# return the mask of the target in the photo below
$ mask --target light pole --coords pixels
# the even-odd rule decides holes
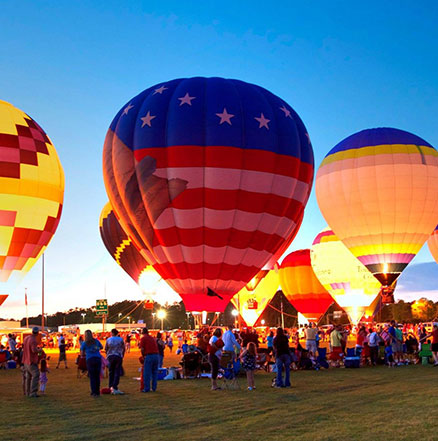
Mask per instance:
[[[84,321],[85,319],[86,313],[81,313],[82,318],[83,322],[84,325]]]
[[[188,329],[191,329],[190,316],[190,312],[186,312],[187,318]]]
[[[156,313],[154,312],[152,312],[152,329],[155,329],[155,317]]]
[[[163,322],[165,317],[166,317],[166,312],[162,309],[157,312],[157,318],[161,320],[161,330],[165,329],[164,328]]]
[[[129,322],[129,327],[128,328],[130,332],[131,324],[131,318],[129,315],[127,318]]]
[[[239,314],[239,313],[237,309],[233,309],[231,313],[234,317],[235,325],[236,328],[237,326],[237,318]]]

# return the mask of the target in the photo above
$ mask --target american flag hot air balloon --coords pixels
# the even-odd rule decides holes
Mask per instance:
[[[132,99],[119,110],[108,131],[103,152],[104,179],[110,201],[124,228],[145,257],[157,271],[182,298],[188,311],[223,311],[229,301],[269,260],[294,233],[310,194],[313,177],[313,153],[307,130],[299,117],[287,103],[263,88],[240,81],[218,78],[189,78],[165,82],[147,89]]]

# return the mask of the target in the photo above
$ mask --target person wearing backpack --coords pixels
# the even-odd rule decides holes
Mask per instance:
[[[216,328],[212,336],[209,341],[208,349],[209,357],[209,361],[211,368],[211,390],[218,390],[222,389],[217,385],[217,379],[219,367],[219,363],[223,348],[224,344],[223,340],[221,339],[222,335],[222,328]]]

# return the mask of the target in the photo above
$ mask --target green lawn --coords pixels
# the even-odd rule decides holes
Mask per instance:
[[[209,380],[192,380],[160,381],[156,393],[140,394],[138,381],[132,379],[138,375],[138,352],[129,355],[125,361],[126,376],[122,378],[120,388],[128,394],[124,396],[103,396],[97,399],[89,397],[88,378],[76,379],[76,368],[55,370],[52,364],[46,396],[36,399],[21,396],[21,372],[17,370],[0,371],[0,425],[2,429],[1,440],[126,440],[282,440],[438,440],[438,397],[435,390],[437,383],[438,369],[431,366],[410,366],[395,368],[332,369],[328,371],[301,371],[292,373],[293,388],[289,389],[271,389],[270,384],[274,374],[256,373],[257,391],[246,391],[246,378],[240,378],[241,391],[209,391]],[[74,367],[72,354],[69,358],[70,366]]]

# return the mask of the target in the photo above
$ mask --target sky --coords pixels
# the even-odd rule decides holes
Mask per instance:
[[[406,1],[329,2],[195,1],[64,1],[50,2],[21,0],[19,6],[14,2],[1,2],[0,29],[0,99],[10,102],[33,117],[49,135],[57,150],[66,175],[64,207],[60,225],[45,254],[45,280],[46,312],[51,313],[80,306],[90,307],[99,298],[107,297],[109,302],[143,297],[136,285],[114,262],[101,241],[98,226],[100,212],[107,200],[102,175],[102,146],[109,124],[119,109],[142,90],[174,78],[197,76],[219,76],[239,79],[265,87],[289,103],[305,122],[313,145],[316,169],[329,150],[346,136],[366,128],[388,126],[411,131],[438,147],[437,102],[438,59],[435,54],[438,43],[438,3],[431,1],[414,3]],[[425,245],[400,279],[397,296],[408,299],[423,296],[438,300],[438,269]],[[0,310],[0,316],[21,318],[24,314],[24,288],[28,289],[29,315],[37,314],[41,307],[41,264],[40,260],[15,289]],[[302,227],[290,250],[310,247],[314,237],[326,226],[312,191]]]

